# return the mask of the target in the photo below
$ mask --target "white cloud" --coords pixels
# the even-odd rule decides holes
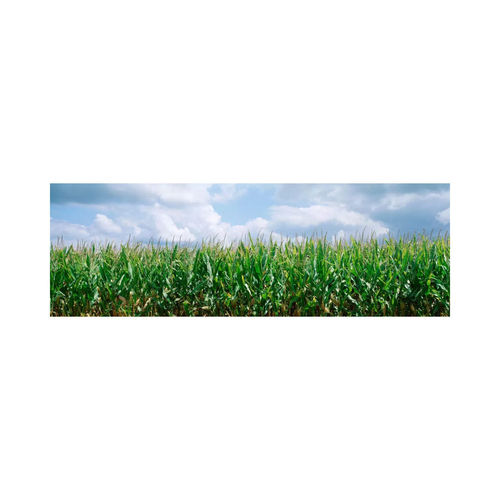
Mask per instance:
[[[419,202],[423,203],[431,201],[437,201],[441,200],[445,201],[449,200],[449,191],[444,191],[440,192],[430,192],[418,193],[420,192],[398,194],[400,193],[392,193],[383,197],[379,203],[374,206],[378,209],[385,208],[389,210],[399,210],[407,206],[412,203]]]
[[[236,184],[221,184],[217,186],[216,191],[211,193],[211,201],[215,203],[224,203],[238,198],[245,194],[246,190],[244,187],[239,186]]]
[[[400,225],[400,219],[410,220],[415,210],[426,214],[427,220],[436,220],[445,225],[449,220],[449,186],[372,184],[331,185],[295,184],[262,187],[270,201],[274,194],[282,204],[270,207],[268,218],[256,217],[242,224],[233,225],[223,220],[212,204],[229,202],[244,194],[248,187],[232,184],[211,185],[207,184],[106,184],[84,185],[51,185],[51,202],[61,205],[68,204],[86,205],[98,212],[92,222],[86,225],[51,219],[51,241],[63,236],[66,241],[122,242],[130,239],[140,241],[160,240],[192,242],[211,239],[230,242],[245,238],[248,234],[265,238],[286,239],[284,235],[305,235],[317,231],[343,239],[362,234],[382,236]]]
[[[51,220],[51,240],[63,237],[66,243],[81,241],[114,242],[126,241],[131,238],[140,241],[148,241],[152,240],[192,242],[212,239],[229,244],[247,238],[249,234],[254,238],[260,237],[266,239],[272,236],[276,240],[287,240],[286,233],[303,234],[320,226],[331,223],[350,228],[349,235],[364,231],[379,236],[387,233],[388,229],[381,223],[355,211],[349,210],[342,206],[325,206],[315,205],[308,207],[275,206],[271,208],[271,216],[269,220],[261,217],[254,218],[241,225],[233,225],[222,221],[221,217],[210,204],[190,205],[183,207],[166,207],[157,202],[152,206],[144,206],[138,207],[121,205],[113,208],[116,216],[97,214],[92,224],[87,226]],[[336,234],[343,239],[347,233],[340,231]],[[300,241],[301,236],[295,236]]]
[[[436,218],[440,223],[444,224],[448,224],[450,221],[450,208],[448,208],[446,209],[441,211],[436,214]]]
[[[221,224],[219,227],[220,232],[218,236],[219,239],[225,239],[229,241],[235,241],[245,239],[250,234],[252,238],[261,237],[266,239],[271,235],[271,231],[269,227],[269,221],[261,217],[250,220],[244,225],[232,225],[225,223]]]
[[[150,223],[151,237],[155,236],[156,237],[165,240],[180,240],[186,242],[191,242],[195,240],[195,237],[187,227],[180,228],[176,224],[168,212],[161,207],[157,205],[150,212],[152,225]]]
[[[170,206],[179,206],[205,204],[210,202],[210,195],[208,189],[210,185],[204,184],[171,184],[167,185],[157,184],[150,184],[144,186],[144,194],[148,201],[156,200],[165,205]]]
[[[390,210],[398,210],[405,207],[412,202],[419,198],[419,195],[415,193],[406,193],[404,194],[392,194],[385,197],[381,200],[380,206],[385,207]]]
[[[62,221],[51,220],[51,240],[54,241],[62,237],[67,245],[81,241],[108,242],[122,242],[130,239],[140,241],[179,241],[188,243],[212,239],[228,243],[246,238],[250,234],[254,237],[268,237],[271,233],[268,220],[261,218],[255,218],[241,225],[232,225],[223,221],[212,205],[204,204],[193,206],[189,205],[183,208],[175,207],[166,207],[157,202],[152,206],[142,206],[138,207],[125,205],[113,206],[111,211],[116,215],[110,216],[98,213],[91,225],[86,226]]]
[[[282,225],[291,227],[302,228],[313,228],[325,224],[332,223],[356,228],[360,231],[364,230],[377,235],[385,234],[390,230],[380,222],[375,221],[363,214],[349,209],[339,204],[333,204],[329,205],[315,205],[307,207],[276,206],[271,208],[271,221],[274,226]]]
[[[192,206],[188,206],[181,208],[156,207],[156,211],[162,211],[169,214],[177,225],[188,228],[191,232],[199,236],[211,235],[218,230],[221,223],[221,217],[215,210],[213,206],[207,203],[207,204]]]
[[[91,224],[87,226],[54,219],[51,218],[50,232],[52,241],[56,241],[61,238],[67,244],[75,244],[83,241],[106,242],[121,241],[123,232],[121,227],[115,223],[112,219],[103,214],[97,214]]]
[[[90,233],[89,229],[85,226],[80,224],[76,224],[51,218],[50,225],[51,240],[55,240],[58,238],[64,238],[64,240],[86,240],[90,237]]]
[[[109,234],[118,234],[122,231],[121,227],[111,220],[110,218],[103,214],[97,214],[94,221],[94,225],[96,232],[100,233]]]
[[[405,207],[414,202],[437,201],[442,200],[445,204],[449,199],[449,185],[445,184],[283,184],[278,187],[277,193],[278,199],[284,202],[302,203],[304,205],[331,205],[342,204],[352,209],[366,213],[370,213],[377,210],[398,210]]]

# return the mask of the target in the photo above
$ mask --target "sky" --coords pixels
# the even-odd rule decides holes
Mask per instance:
[[[278,239],[325,235],[330,239],[347,239],[351,237],[372,236],[380,238],[424,232],[428,234],[449,232],[450,210],[450,195],[449,184],[50,184],[50,238],[53,243],[75,244],[79,242],[114,243],[127,242],[176,241],[195,244],[209,239],[228,243],[244,239],[248,236]]]

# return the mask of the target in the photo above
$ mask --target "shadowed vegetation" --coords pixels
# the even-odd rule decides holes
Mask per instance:
[[[52,246],[50,253],[50,314],[54,316],[450,316],[450,237],[427,238],[415,236],[411,238],[341,242],[330,243],[325,239],[309,239],[302,242],[265,242],[260,240],[227,247],[214,243],[196,247],[145,245],[60,247]]]

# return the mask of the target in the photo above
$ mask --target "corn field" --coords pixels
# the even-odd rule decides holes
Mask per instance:
[[[448,236],[431,239],[424,236],[409,238],[360,241],[356,240],[331,242],[324,239],[309,239],[299,242],[250,241],[231,246],[214,243],[203,244],[195,248],[178,245],[129,244],[120,246],[110,245],[84,245],[64,247],[50,246],[50,316],[450,316],[450,241]]]

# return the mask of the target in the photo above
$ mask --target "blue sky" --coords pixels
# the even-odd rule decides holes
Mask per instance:
[[[162,240],[178,240],[195,243],[209,238],[235,242],[249,235],[267,237],[299,237],[324,233],[330,238],[342,238],[370,234],[382,238],[389,234],[428,233],[449,231],[449,184],[51,184],[51,242],[62,238],[66,244],[82,241],[107,242]]]

